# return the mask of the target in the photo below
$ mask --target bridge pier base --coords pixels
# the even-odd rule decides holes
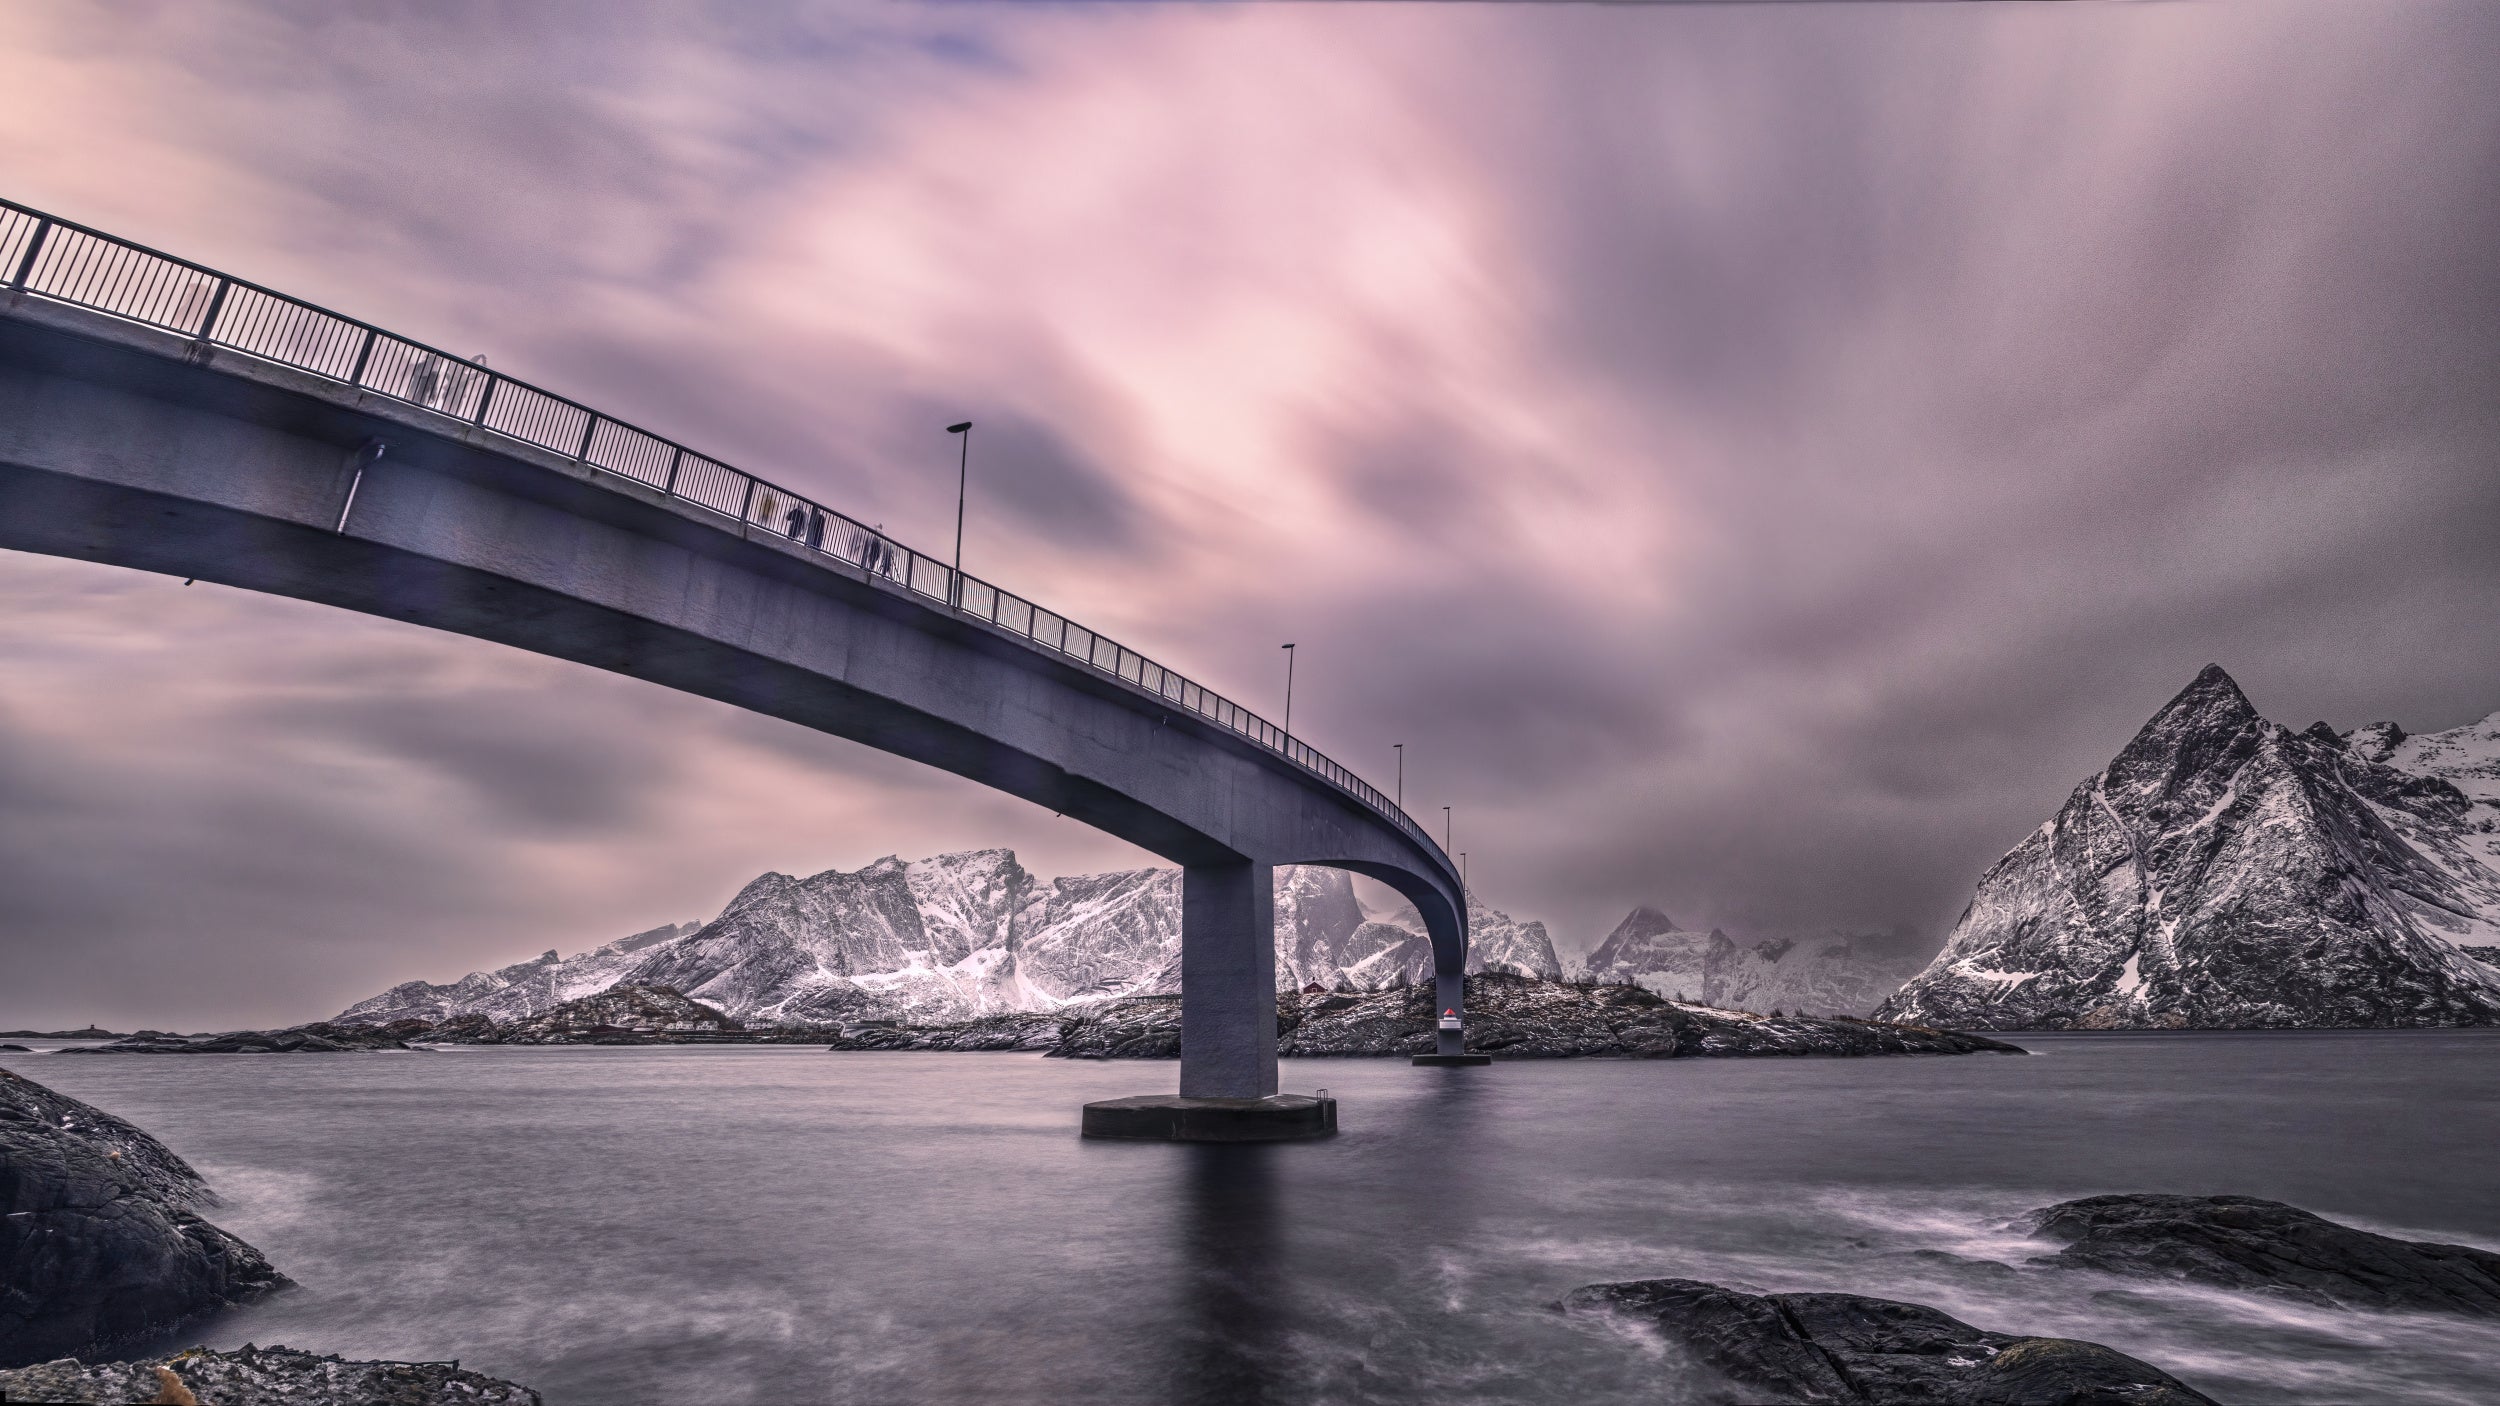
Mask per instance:
[[[1467,1053],[1464,1048],[1464,976],[1457,973],[1437,973],[1435,981],[1435,1016],[1436,1050],[1431,1054],[1414,1056],[1410,1063],[1420,1066],[1459,1067],[1491,1064],[1490,1055]]]

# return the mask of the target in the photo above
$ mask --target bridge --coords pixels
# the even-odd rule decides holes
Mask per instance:
[[[524,381],[306,302],[9,201],[0,207],[0,547],[102,562],[303,599],[460,633],[632,676],[791,721],[944,769],[1078,819],[1183,868],[1181,1099],[1275,1100],[1277,1081],[1271,870],[1280,863],[1334,866],[1385,882],[1417,906],[1434,950],[1440,1060],[1460,1060],[1466,910],[1459,872],[1430,834],[1380,791],[1253,712],[1102,634],[906,546],[813,499]]]

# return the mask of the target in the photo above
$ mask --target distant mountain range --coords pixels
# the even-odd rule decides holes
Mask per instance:
[[[1916,942],[1879,935],[1780,936],[1741,942],[1720,930],[1687,931],[1653,906],[1636,907],[1588,956],[1582,970],[1596,980],[1630,981],[1663,996],[1728,1009],[1831,1015],[1862,1015],[1873,1008],[1925,963]]]
[[[2297,734],[2261,717],[2226,672],[2212,665],[2155,715],[2104,771],[2078,785],[2061,810],[1989,870],[1940,954],[1878,1010],[1879,1018],[1980,1029],[2083,1028],[2415,1027],[2500,1024],[2500,713],[2463,728],[2416,737],[2384,722],[2340,734],[2323,722]]]
[[[937,1023],[1008,1012],[1054,1010],[1077,1002],[1178,991],[1181,873],[1157,868],[1038,881],[1002,848],[911,861],[890,857],[853,873],[831,870],[806,878],[768,872],[748,884],[713,921],[658,927],[565,959],[555,953],[446,984],[411,981],[346,1009],[338,1020],[370,1023],[480,1015],[505,1023],[533,1018],[563,1003],[626,985],[665,986],[749,1023],[829,1024],[865,1018]],[[1375,990],[1426,978],[1432,970],[1429,941],[1411,907],[1379,919],[1365,913],[1344,871],[1286,866],[1275,872],[1278,985]],[[1472,905],[1470,968],[1557,979],[1563,974],[1543,925]]]
[[[2224,670],[2210,666],[2064,807],[1989,870],[1940,954],[1925,962],[1907,938],[1841,933],[1744,938],[1683,928],[1656,907],[1637,907],[1570,973],[1723,1008],[1887,1019],[1968,1029],[2500,1025],[2500,718],[2420,737],[2383,722],[2340,734],[2321,722],[2298,734],[2262,719]],[[669,987],[748,1023],[831,1024],[864,1018],[935,1024],[1179,989],[1180,871],[1149,869],[1040,880],[994,848],[798,877],[768,872],[747,885],[712,922],[661,926],[565,959],[555,953],[446,984],[413,981],[350,1007],[338,1019],[360,1023],[480,1015],[509,1024],[624,984]],[[1378,990],[1429,977],[1431,948],[1412,909],[1366,914],[1344,872],[1308,866],[1275,871],[1278,987]],[[1470,968],[1557,979],[1566,975],[1543,926],[1470,903]]]

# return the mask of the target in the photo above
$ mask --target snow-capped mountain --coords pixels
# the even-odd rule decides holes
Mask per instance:
[[[647,930],[563,960],[552,949],[533,959],[489,972],[477,972],[449,985],[410,981],[348,1009],[338,1019],[381,1022],[410,1017],[436,1023],[457,1014],[482,1014],[501,1023],[525,1019],[564,1003],[606,990],[634,968],[653,946],[698,932],[700,924],[689,922]]]
[[[890,857],[853,873],[831,870],[806,878],[768,872],[748,884],[712,922],[658,928],[563,960],[555,954],[441,985],[413,981],[350,1007],[338,1019],[373,1023],[479,1014],[510,1023],[619,985],[665,986],[740,1020],[757,1023],[823,1024],[861,1018],[948,1021],[1004,1012],[1053,1010],[1075,1002],[1178,991],[1182,876],[1173,868],[1036,880],[1003,848],[907,862]],[[1425,978],[1432,970],[1429,944],[1411,906],[1378,919],[1365,914],[1344,871],[1286,866],[1275,873],[1278,985],[1376,989]],[[1473,905],[1471,967],[1554,977],[1561,973],[1543,926]]]
[[[2387,723],[2340,735],[2323,723],[2297,734],[2260,717],[2226,672],[2210,665],[2099,774],[2079,785],[2061,811],[1990,869],[1942,952],[1877,1012],[1883,1019],[1985,1028],[2188,1028],[2478,1025],[2500,1022],[2500,715],[2448,732],[2413,738]]]
[[[1684,930],[1659,909],[1645,905],[1635,909],[1587,956],[1584,974],[1599,980],[1629,980],[1659,994],[1721,1008],[1831,1015],[1861,1015],[1871,1010],[1922,965],[1886,938],[1837,934],[1811,938],[1776,936],[1742,944],[1717,928],[1704,932]]]

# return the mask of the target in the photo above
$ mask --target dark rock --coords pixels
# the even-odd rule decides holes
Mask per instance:
[[[18,1030],[0,1031],[0,1038],[89,1039],[111,1039],[120,1038],[118,1033],[91,1026],[85,1029],[54,1031]]]
[[[541,1397],[528,1387],[458,1368],[458,1364],[344,1360],[283,1347],[246,1346],[230,1353],[196,1348],[170,1358],[98,1364],[61,1360],[0,1372],[0,1400],[61,1403],[119,1403],[193,1400],[225,1406],[443,1406],[454,1401],[469,1406],[540,1406]]]
[[[2148,1364],[2096,1343],[1988,1332],[1921,1305],[1839,1293],[1751,1295],[1692,1280],[1660,1279],[1587,1286],[1574,1291],[1559,1305],[1566,1311],[1612,1311],[1648,1321],[1748,1394],[1770,1392],[1782,1400],[1833,1406],[2214,1406],[2210,1399]]]
[[[688,1037],[746,1035],[744,1024],[667,986],[637,984],[616,986],[596,994],[560,1004],[538,1016],[501,1028],[495,1042],[512,1044],[684,1042]]]
[[[214,1203],[204,1183],[188,1164],[135,1126],[7,1071],[0,1069],[0,1366],[15,1366],[143,1338],[215,1309],[256,1299],[289,1284],[258,1251],[202,1219],[191,1208]]]
[[[1047,1013],[1022,1012],[989,1016],[954,1024],[916,1027],[891,1021],[859,1021],[845,1024],[832,1034],[828,1046],[835,1050],[918,1050],[959,1052],[1049,1051],[1060,1047],[1069,1018]],[[826,1039],[818,1033],[812,1039]]]
[[[0,1052],[21,1053],[32,1053],[29,1047],[12,1043],[0,1044]]]
[[[2066,1247],[2035,1262],[2268,1293],[2331,1306],[2500,1317],[2500,1254],[2464,1246],[2401,1240],[2347,1227],[2283,1203],[2242,1196],[2201,1197],[2145,1194],[2089,1197],[2035,1210],[2016,1226]]]

